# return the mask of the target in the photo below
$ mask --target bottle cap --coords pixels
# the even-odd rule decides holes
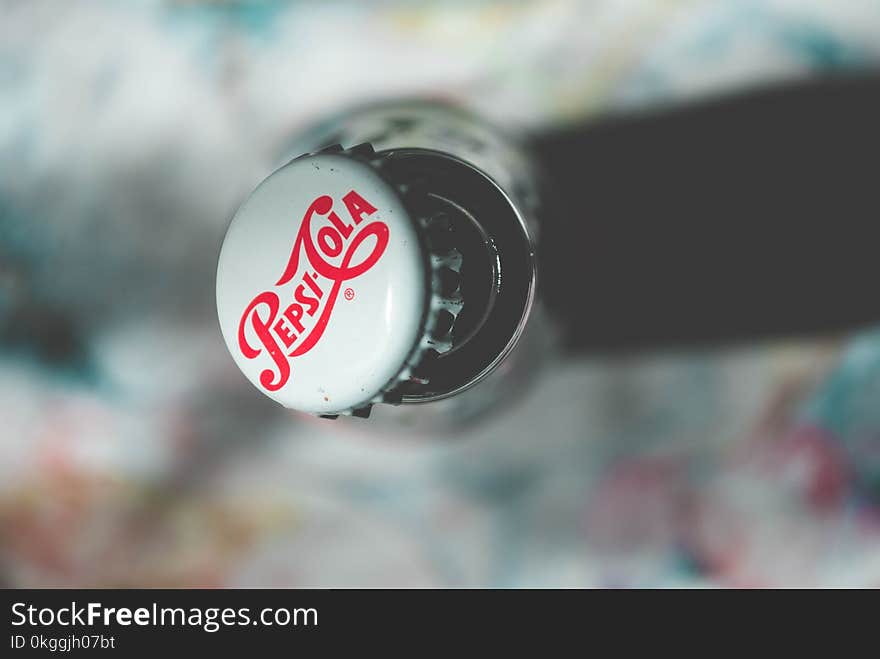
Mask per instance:
[[[226,344],[240,369],[265,394],[288,408],[323,414],[355,409],[375,398],[394,381],[417,347],[424,325],[429,286],[424,254],[417,228],[397,192],[369,164],[342,153],[321,153],[294,160],[264,180],[237,212],[229,228],[220,253],[216,289],[219,320]]]
[[[220,251],[216,285],[218,315],[224,340],[237,365],[260,391],[286,407],[326,416],[345,414],[368,416],[373,402],[420,402],[448,397],[472,385],[493,370],[517,340],[533,297],[534,265],[528,241],[520,228],[486,232],[493,222],[507,222],[511,212],[502,194],[482,175],[452,158],[417,151],[374,153],[369,143],[345,150],[337,145],[293,160],[263,181],[235,214]],[[489,223],[478,221],[467,206],[473,206]]]

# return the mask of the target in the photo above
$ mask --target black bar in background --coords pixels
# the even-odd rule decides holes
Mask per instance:
[[[561,211],[546,226],[542,248],[543,296],[565,322],[570,347],[591,350],[713,343],[785,335],[803,335],[854,328],[880,320],[880,76],[871,74],[758,91],[647,115],[639,115],[539,136],[531,146],[558,197],[552,200]]]

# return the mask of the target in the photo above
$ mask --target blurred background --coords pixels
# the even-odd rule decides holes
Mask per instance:
[[[191,0],[85,1],[0,0],[0,582],[7,586],[880,586],[880,330],[792,342],[763,342],[728,348],[592,356],[547,365],[515,405],[453,435],[386,432],[368,421],[332,422],[288,413],[258,393],[237,370],[221,339],[214,309],[214,273],[220,241],[236,204],[281,161],[284,146],[306,124],[355,103],[393,96],[428,95],[453,100],[524,136],[552,126],[823,74],[872,68],[880,64],[880,4],[874,0],[612,0],[363,2]]]

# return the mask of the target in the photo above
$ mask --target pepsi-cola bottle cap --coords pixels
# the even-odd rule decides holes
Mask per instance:
[[[345,414],[368,416],[373,403],[423,402],[447,397],[473,385],[494,369],[516,342],[533,296],[534,266],[528,237],[513,213],[515,230],[491,231],[492,222],[504,222],[512,212],[501,191],[479,172],[445,155],[420,151],[375,153],[368,143],[346,150],[336,146],[295,159],[265,179],[234,215],[220,253],[216,285],[218,314],[224,340],[237,365],[260,391],[286,407],[326,416]]]
[[[399,194],[369,164],[341,153],[320,153],[292,161],[264,180],[233,217],[221,250],[217,275],[217,305],[222,332],[229,350],[240,369],[265,394],[288,408],[323,414],[351,410],[371,401],[393,382],[416,349],[423,330],[429,293],[429,276],[419,233]]]

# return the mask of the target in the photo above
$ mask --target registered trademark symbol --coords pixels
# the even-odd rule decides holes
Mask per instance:
[[[346,300],[353,300],[355,296],[355,293],[353,289],[349,287],[344,290],[344,296]]]

